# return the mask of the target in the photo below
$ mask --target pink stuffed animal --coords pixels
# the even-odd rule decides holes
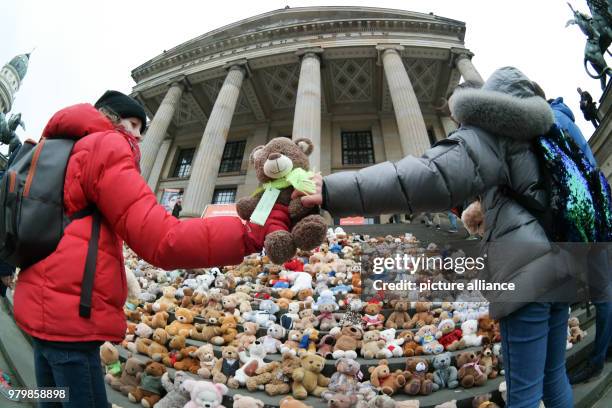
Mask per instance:
[[[228,392],[228,388],[222,384],[205,381],[186,380],[183,382],[183,386],[190,394],[191,400],[183,408],[199,408],[203,407],[212,408],[224,408],[222,405],[223,396]]]

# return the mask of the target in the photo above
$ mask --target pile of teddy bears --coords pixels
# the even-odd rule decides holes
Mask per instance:
[[[329,407],[418,407],[418,397],[444,389],[479,387],[503,374],[499,325],[489,317],[486,302],[416,302],[379,293],[366,302],[362,300],[361,256],[368,245],[420,245],[413,236],[372,238],[350,235],[339,228],[328,231],[327,242],[313,251],[299,251],[295,257],[282,265],[273,264],[265,255],[255,254],[245,258],[241,265],[198,270],[162,271],[142,261],[128,248],[125,252],[130,295],[125,306],[128,328],[124,342],[116,347],[106,342],[101,349],[107,382],[130,399],[146,407],[218,407],[231,389],[234,407],[264,407],[263,401],[239,393],[259,391],[280,399],[280,408],[309,407],[302,401],[311,396],[323,398]],[[582,337],[573,321],[571,331],[574,341]],[[431,253],[440,251],[432,245],[422,249]],[[119,357],[121,348],[128,357],[122,364]],[[480,407],[491,396],[478,398]]]

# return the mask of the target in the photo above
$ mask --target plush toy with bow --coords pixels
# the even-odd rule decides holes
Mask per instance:
[[[271,139],[265,146],[257,146],[250,155],[250,164],[254,166],[258,180],[262,184],[252,196],[240,199],[236,205],[239,216],[256,224],[264,226],[266,235],[264,245],[266,253],[274,263],[281,264],[289,260],[296,254],[297,248],[304,250],[312,250],[324,241],[327,229],[324,219],[318,214],[319,208],[308,208],[303,206],[300,198],[290,199],[295,189],[307,193],[315,193],[315,185],[311,177],[315,174],[309,171],[308,157],[315,148],[311,140],[303,138],[293,140],[283,137]],[[292,226],[289,232],[286,228],[288,222]]]

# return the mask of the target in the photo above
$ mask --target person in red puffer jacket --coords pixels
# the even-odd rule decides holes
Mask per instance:
[[[53,116],[43,131],[43,138],[71,137],[77,139],[67,165],[64,188],[64,210],[69,216],[93,204],[99,210],[102,219],[91,303],[91,316],[85,319],[78,314],[85,261],[92,228],[92,215],[75,220],[68,225],[55,252],[20,273],[14,292],[14,316],[19,327],[33,337],[36,375],[39,387],[69,387],[71,400],[63,407],[108,407],[98,348],[103,341],[120,342],[124,338],[126,323],[123,308],[127,295],[127,288],[122,250],[124,241],[144,260],[162,269],[191,268],[239,264],[245,255],[261,250],[267,232],[281,228],[289,229],[289,213],[275,210],[264,227],[247,223],[236,217],[178,220],[157,203],[155,196],[139,172],[139,143],[146,120],[145,111],[135,99],[115,91],[107,91],[95,105],[81,104],[62,109]]]

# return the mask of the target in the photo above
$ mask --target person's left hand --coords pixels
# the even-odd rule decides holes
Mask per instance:
[[[311,194],[307,194],[303,192],[296,190],[292,193],[291,199],[301,197],[301,202],[304,207],[313,207],[322,205],[322,191],[323,179],[321,173],[316,173],[312,178],[315,184],[316,188],[315,192]]]

